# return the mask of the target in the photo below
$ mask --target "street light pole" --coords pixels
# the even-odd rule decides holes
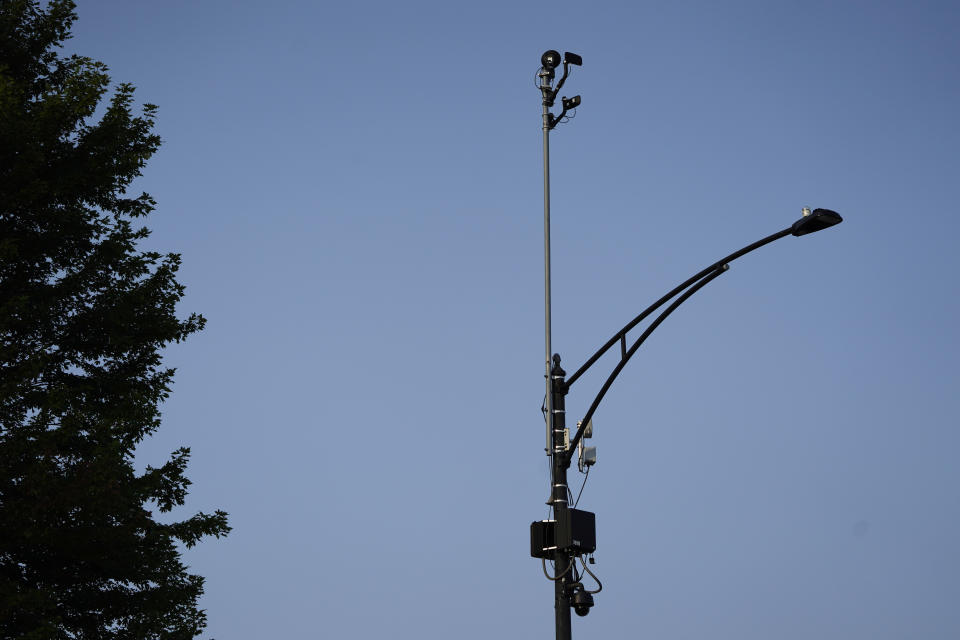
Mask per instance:
[[[551,458],[551,489],[548,503],[552,509],[554,523],[568,521],[568,503],[567,470],[569,463],[566,457],[567,435],[565,420],[565,398],[566,392],[565,373],[560,366],[560,356],[552,354],[551,333],[551,274],[549,133],[563,118],[569,110],[579,105],[579,95],[570,100],[563,98],[563,110],[557,118],[550,111],[558,93],[569,73],[569,65],[582,65],[582,59],[578,55],[567,52],[563,58],[564,74],[554,87],[556,69],[561,63],[560,53],[551,49],[542,55],[538,75],[542,101],[543,158],[544,168],[544,266],[545,340],[545,390],[546,452]],[[571,584],[576,573],[572,551],[555,544],[553,550],[555,594],[555,623],[557,640],[571,640]]]
[[[577,446],[583,437],[588,437],[593,415],[605,395],[628,361],[656,328],[675,310],[698,291],[729,269],[729,263],[763,246],[788,235],[803,236],[843,222],[838,214],[827,209],[803,210],[803,216],[789,227],[751,244],[715,262],[677,286],[647,308],[610,339],[568,379],[560,364],[560,355],[552,353],[551,334],[551,268],[549,132],[580,104],[580,96],[562,99],[562,112],[555,117],[551,112],[557,94],[567,78],[570,65],[582,66],[582,57],[567,51],[563,57],[563,75],[554,87],[555,71],[562,61],[559,52],[550,49],[542,55],[538,75],[543,107],[542,118],[544,178],[545,390],[546,454],[551,457],[551,487],[547,504],[551,507],[553,519],[531,523],[531,555],[542,560],[545,574],[554,582],[556,640],[571,640],[571,607],[581,616],[587,615],[593,604],[592,594],[598,593],[602,586],[586,565],[583,554],[591,554],[595,548],[594,514],[570,507],[567,472]],[[574,437],[569,439],[566,425],[565,400],[570,387],[618,341],[621,347],[621,358],[604,383],[581,421]],[[627,333],[668,301],[668,307],[654,319],[628,349],[626,339]],[[583,564],[583,572],[596,580],[598,587],[595,591],[586,590],[576,566],[578,556]],[[554,575],[550,576],[546,569],[547,559],[554,561]],[[592,464],[590,456],[584,452],[580,461],[586,465]]]
[[[547,441],[547,455],[551,455],[551,491],[549,503],[552,507],[555,520],[560,520],[568,506],[568,496],[566,476],[566,467],[563,463],[565,450],[565,373],[559,365],[560,355],[552,355],[551,332],[550,174],[549,155],[549,134],[553,124],[550,111],[552,87],[553,71],[543,67],[539,73],[543,98],[543,116],[544,213],[545,367],[545,398]],[[557,549],[554,553],[555,574],[560,578],[555,579],[555,623],[557,640],[570,640],[572,631],[569,597],[567,587],[570,559],[564,550]]]
[[[552,507],[554,522],[567,522],[569,511],[567,477],[568,462],[566,456],[565,398],[566,392],[565,373],[561,367],[559,355],[554,355],[550,378],[551,388],[550,394],[554,413],[553,426],[553,445],[551,463],[552,484],[549,501]],[[568,549],[563,548],[555,542],[554,552],[555,624],[557,640],[571,640],[571,584],[574,580],[575,567],[571,566],[575,561]]]
[[[551,358],[552,354],[551,335],[551,267],[550,214],[550,175],[549,152],[549,134],[551,127],[552,83],[556,73],[545,64],[538,73],[543,106],[542,122],[543,138],[544,207],[544,276],[545,336],[545,370],[546,448],[547,455],[551,455],[553,447],[553,417],[551,371]]]

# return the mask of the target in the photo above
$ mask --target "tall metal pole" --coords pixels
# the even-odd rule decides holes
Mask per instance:
[[[553,70],[543,67],[539,73],[543,104],[542,125],[543,137],[544,186],[545,351],[546,439],[547,455],[551,455],[551,487],[549,503],[552,507],[554,520],[558,523],[568,518],[568,494],[566,474],[565,403],[566,387],[564,379],[565,373],[560,366],[560,357],[552,355],[551,332],[551,264],[550,239],[549,131],[553,120],[549,110],[553,102],[552,82],[555,76]],[[569,585],[572,581],[573,569],[570,564],[573,560],[567,550],[556,549],[554,553],[555,585],[555,624],[557,640],[571,640],[571,613]]]
[[[552,354],[551,335],[551,284],[550,219],[550,179],[549,156],[549,136],[551,115],[549,110],[550,104],[551,82],[554,76],[553,70],[541,69],[539,76],[541,80],[540,88],[543,96],[543,152],[544,174],[544,226],[545,328],[545,372],[546,442],[545,447],[547,456],[552,455],[553,445],[553,424],[551,372],[551,358]]]
[[[554,414],[553,445],[551,471],[551,500],[557,531],[569,518],[567,475],[568,461],[566,455],[565,416],[565,396],[567,391],[564,378],[565,373],[560,364],[560,355],[554,355],[551,373],[551,392]],[[556,640],[571,640],[571,592],[570,585],[575,582],[575,567],[570,566],[574,560],[569,550],[559,548],[554,551],[555,587],[555,616]]]
[[[548,504],[551,508],[553,520],[531,523],[531,555],[545,563],[550,558],[554,564],[554,576],[546,575],[554,581],[556,640],[571,640],[571,605],[575,605],[577,614],[584,617],[593,605],[592,595],[603,587],[584,562],[583,569],[598,582],[595,591],[585,589],[575,563],[583,551],[592,552],[595,547],[594,514],[570,508],[569,500],[572,496],[567,483],[567,471],[577,445],[585,436],[594,412],[610,387],[628,361],[649,336],[671,313],[699,290],[727,270],[729,262],[786,235],[802,236],[841,223],[842,219],[837,213],[826,209],[803,209],[803,217],[790,227],[749,245],[706,268],[669,292],[637,316],[603,346],[567,380],[558,354],[552,354],[551,333],[551,268],[549,132],[564,119],[567,113],[580,105],[580,96],[562,97],[562,110],[556,117],[550,111],[560,90],[568,77],[570,65],[582,66],[582,57],[567,51],[562,57],[563,74],[555,86],[556,70],[561,63],[560,52],[548,49],[541,57],[541,67],[537,75],[542,98],[543,163],[544,167],[544,295],[545,317],[545,391],[546,453],[550,458],[550,488]],[[621,359],[607,379],[579,424],[574,437],[569,439],[565,416],[565,398],[572,384],[609,349],[618,341],[621,345]],[[677,298],[654,320],[628,350],[626,344],[627,332],[678,294]]]

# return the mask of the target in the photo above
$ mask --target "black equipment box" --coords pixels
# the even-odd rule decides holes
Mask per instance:
[[[561,513],[560,522],[550,520],[538,521],[531,523],[531,557],[551,559],[556,550],[569,550],[579,555],[594,552],[596,548],[595,513],[574,509],[569,509]]]
[[[548,521],[536,521],[531,524],[530,532],[531,542],[531,557],[549,559],[553,558],[555,546],[555,521]]]

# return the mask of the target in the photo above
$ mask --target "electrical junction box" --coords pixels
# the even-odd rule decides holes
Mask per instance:
[[[596,550],[595,513],[574,509],[568,509],[561,517],[560,521],[546,520],[533,522],[530,529],[531,535],[531,557],[552,559],[557,549],[573,551],[576,555],[590,553]]]
[[[574,509],[568,509],[557,525],[557,546],[562,549],[569,549],[578,554],[585,554],[594,552],[596,548],[595,513]]]
[[[582,460],[584,466],[591,466],[597,463],[597,447],[584,447],[583,450]]]
[[[531,542],[531,557],[549,559],[553,558],[555,548],[555,530],[556,521],[550,520],[534,521],[530,526]]]

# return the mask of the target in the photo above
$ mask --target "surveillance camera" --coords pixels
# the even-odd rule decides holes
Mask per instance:
[[[552,70],[559,66],[561,62],[561,56],[559,52],[555,50],[547,50],[541,57],[541,64],[545,69]]]
[[[582,588],[582,584],[578,587],[575,586],[575,591],[572,600],[572,605],[577,615],[582,617],[587,615],[594,604],[594,601],[592,595]]]
[[[580,55],[570,52],[564,52],[564,63],[570,64],[578,66],[582,66],[582,58]]]

